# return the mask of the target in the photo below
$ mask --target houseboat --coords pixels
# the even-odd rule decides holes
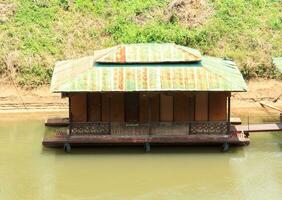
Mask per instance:
[[[63,98],[69,98],[69,124],[66,133],[61,133],[51,137],[44,137],[43,145],[49,147],[64,147],[65,151],[70,151],[71,146],[88,145],[143,145],[148,152],[150,145],[165,144],[180,144],[184,145],[201,144],[222,144],[225,149],[231,144],[244,145],[250,142],[243,134],[230,131],[230,102],[231,92],[247,92],[247,86],[237,66],[232,60],[206,56],[202,56],[198,50],[174,44],[144,43],[146,44],[124,44],[101,50],[95,51],[94,55],[82,58],[57,62],[53,74],[51,82],[51,92],[61,93]]]

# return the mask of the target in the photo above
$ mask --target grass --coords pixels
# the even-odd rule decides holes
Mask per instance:
[[[282,56],[282,5],[280,0],[209,0],[214,12],[203,25],[191,28],[182,25],[177,17],[167,21],[164,12],[170,0],[76,0],[72,1],[64,0],[9,0],[16,5],[16,12],[7,21],[0,23],[0,73],[2,77],[13,76],[20,85],[26,87],[33,87],[49,83],[55,61],[92,54],[94,50],[122,43],[153,42],[173,42],[199,49],[204,53],[214,56],[227,57],[234,59],[240,67],[243,74],[247,79],[258,77],[273,78],[281,78],[273,66],[271,60],[272,56]]]

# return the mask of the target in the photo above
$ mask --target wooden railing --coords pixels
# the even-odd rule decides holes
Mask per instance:
[[[70,135],[111,135],[116,136],[137,135],[142,136],[142,135],[146,136],[163,135],[175,135],[210,134],[229,134],[229,122],[221,121],[206,121],[200,122],[192,121],[190,122],[185,122],[181,123],[175,122],[168,123],[170,122],[148,123],[140,124],[118,123],[98,122],[74,123],[70,123],[69,127]]]

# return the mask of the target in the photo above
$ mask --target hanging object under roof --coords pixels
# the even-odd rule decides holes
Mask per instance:
[[[199,51],[194,49],[174,44],[170,43],[163,44],[153,43],[146,43],[144,44],[133,44],[119,45],[112,48],[104,54],[97,59],[96,58],[96,63],[129,63],[127,64],[134,63],[182,63],[197,62],[201,61],[201,55]]]

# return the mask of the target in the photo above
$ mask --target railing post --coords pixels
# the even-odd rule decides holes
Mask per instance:
[[[188,122],[189,128],[188,136],[189,135],[191,134],[191,130],[192,122],[190,121]]]
[[[109,129],[108,127],[109,131],[109,135],[111,135],[111,131],[112,125],[111,127],[111,122],[109,122]]]
[[[69,136],[71,136],[72,132],[72,122],[70,122],[69,125]]]

